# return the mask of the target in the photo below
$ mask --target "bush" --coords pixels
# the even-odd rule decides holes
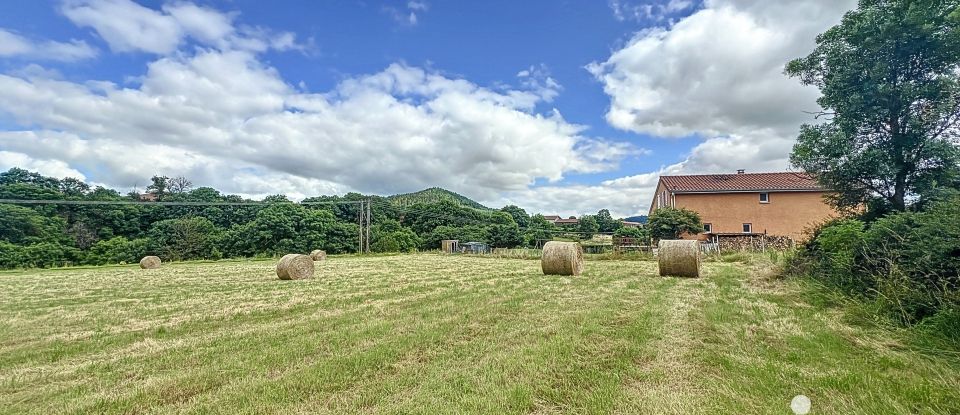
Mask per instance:
[[[27,245],[16,245],[6,242],[0,241],[0,267],[9,268],[40,268],[69,265],[77,260],[80,253],[78,249],[52,242],[44,242]]]
[[[108,240],[99,241],[91,247],[86,257],[86,263],[95,265],[116,264],[123,262],[132,263],[136,263],[142,258],[147,255],[148,246],[150,242],[148,239],[144,238],[132,240],[122,237],[115,237]]]
[[[960,309],[960,196],[954,194],[929,204],[922,212],[903,212],[890,215],[868,224],[852,219],[830,222],[814,232],[804,251],[794,259],[791,267],[793,273],[810,276],[837,287],[847,293],[874,302],[877,310],[909,325],[942,313],[954,313]]]
[[[647,228],[639,227],[622,227],[613,232],[615,237],[634,238],[639,239],[643,245],[644,244],[649,245],[651,242],[651,237],[650,232]]]
[[[700,217],[696,212],[683,208],[662,207],[657,209],[650,215],[647,226],[649,229],[652,237],[656,239],[678,239],[681,235],[686,233],[695,235],[703,232],[703,225]]]

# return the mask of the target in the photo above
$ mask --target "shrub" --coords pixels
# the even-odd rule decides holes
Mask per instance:
[[[150,242],[148,239],[144,238],[132,240],[122,237],[115,237],[108,240],[103,240],[98,242],[91,247],[86,257],[86,263],[97,265],[112,264],[117,264],[121,262],[136,263],[142,258],[147,255],[148,246]]]
[[[814,232],[804,251],[791,261],[791,273],[810,276],[840,288],[847,293],[873,302],[878,312],[887,314],[906,324],[913,324],[941,313],[955,313],[960,307],[960,196],[953,194],[927,205],[925,211],[896,213],[867,224],[858,220],[841,220],[827,223]]]
[[[678,239],[683,233],[696,234],[703,232],[703,225],[700,217],[696,212],[683,208],[662,207],[656,210],[650,216],[648,222],[648,227],[653,238],[658,239]]]

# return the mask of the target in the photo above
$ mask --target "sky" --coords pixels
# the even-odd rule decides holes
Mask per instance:
[[[647,212],[659,175],[791,170],[788,157],[801,123],[812,123],[818,91],[782,74],[787,61],[811,53],[817,35],[837,23],[856,4],[853,0],[766,1],[728,0],[395,1],[219,0],[41,0],[0,2],[0,170],[19,167],[58,177],[72,177],[119,190],[144,189],[152,175],[185,176],[195,184],[253,198],[284,193],[293,199],[351,192],[387,195],[437,186],[458,192],[493,208],[511,204],[545,214],[578,215],[608,209],[619,218]]]

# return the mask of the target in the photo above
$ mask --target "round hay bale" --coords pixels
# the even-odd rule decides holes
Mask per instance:
[[[140,260],[139,264],[141,269],[158,269],[161,264],[161,259],[156,256],[146,256]]]
[[[323,250],[314,250],[310,253],[310,257],[311,257],[313,261],[322,261],[326,259],[326,252]]]
[[[580,244],[576,242],[567,242],[549,241],[543,247],[543,252],[541,258],[541,264],[542,272],[546,275],[581,275],[583,268],[583,250]]]
[[[699,277],[701,269],[701,261],[699,241],[693,240],[660,240],[658,243],[658,264],[660,276]]]
[[[313,260],[309,255],[295,254],[287,254],[281,258],[277,265],[276,272],[278,276],[281,280],[295,280],[312,278],[314,274],[314,265]]]

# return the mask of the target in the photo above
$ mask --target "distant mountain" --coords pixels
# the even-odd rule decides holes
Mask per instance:
[[[634,216],[625,218],[622,220],[629,222],[637,222],[645,224],[647,223],[648,219],[647,215],[640,215],[638,216]]]
[[[459,205],[477,209],[489,210],[491,209],[467,197],[445,189],[434,187],[411,193],[401,194],[390,196],[387,199],[400,206],[407,206],[419,203],[433,203],[445,200],[453,201]]]

